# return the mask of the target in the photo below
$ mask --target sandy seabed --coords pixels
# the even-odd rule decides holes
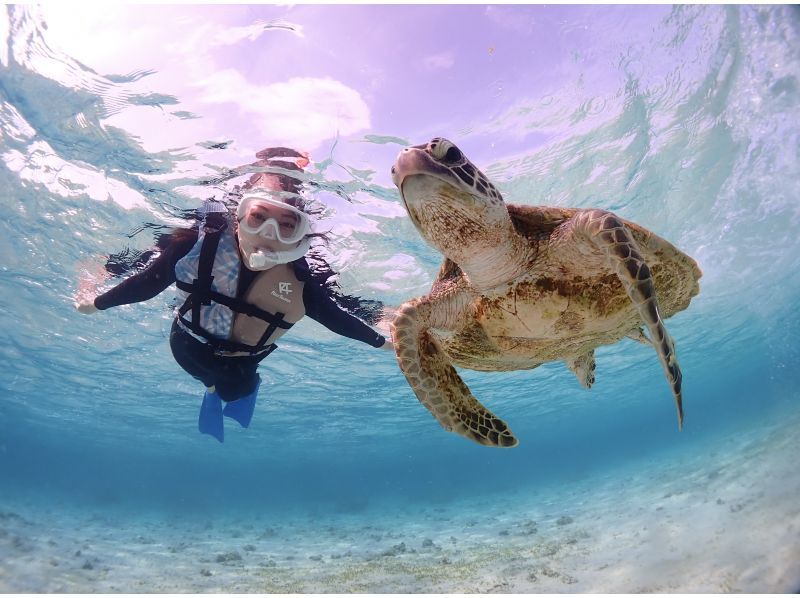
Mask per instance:
[[[202,520],[164,516],[121,517],[105,511],[90,513],[52,506],[45,508],[0,501],[0,592],[153,593],[175,592],[268,593],[384,592],[409,593],[704,592],[790,593],[800,590],[800,439],[796,422],[783,421],[780,427],[755,429],[748,439],[738,435],[713,453],[660,460],[545,491],[442,506],[417,505],[404,509],[349,514],[292,516],[278,522],[273,518],[219,518]]]

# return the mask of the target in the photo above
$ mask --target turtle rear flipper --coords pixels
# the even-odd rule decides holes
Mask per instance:
[[[641,327],[638,327],[625,336],[628,338],[640,343],[648,346],[652,346],[652,344],[645,334]]]
[[[519,442],[505,422],[486,409],[473,395],[424,326],[416,306],[404,304],[392,324],[392,334],[399,365],[420,402],[431,412],[443,428],[483,445],[499,447],[515,447]]]
[[[576,233],[580,234],[604,252],[609,265],[618,277],[650,333],[650,339],[656,350],[674,396],[680,429],[683,423],[682,393],[681,388],[682,375],[677,359],[674,342],[668,333],[661,318],[651,272],[634,239],[620,218],[612,213],[597,208],[576,213],[573,219],[573,225]]]
[[[594,373],[596,368],[594,354],[594,350],[591,351],[565,361],[567,366],[576,376],[583,387],[589,389],[595,381],[595,377]]]

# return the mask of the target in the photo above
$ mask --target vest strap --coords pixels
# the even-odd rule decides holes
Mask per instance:
[[[199,328],[201,320],[200,309],[201,305],[211,305],[211,299],[209,295],[211,291],[214,277],[212,273],[215,258],[221,235],[221,231],[214,231],[206,234],[203,240],[199,257],[198,270],[197,278],[192,282],[195,289],[195,296],[192,303],[192,323]]]
[[[191,322],[182,317],[178,317],[179,322],[189,333],[202,340],[212,348],[215,352],[244,353],[266,357],[278,347],[274,342],[268,345],[260,343],[256,346],[252,346],[225,339],[218,338],[211,335],[201,328],[195,330],[192,326]]]
[[[279,324],[275,323],[270,323],[259,341],[257,346],[261,346],[265,344],[279,326]],[[282,322],[285,314],[278,312],[274,315]]]

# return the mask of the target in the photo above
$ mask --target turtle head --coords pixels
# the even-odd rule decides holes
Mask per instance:
[[[477,251],[505,246],[513,229],[507,209],[501,195],[484,174],[473,165],[456,145],[446,139],[437,137],[426,144],[408,147],[401,151],[392,169],[392,178],[399,191],[409,217],[426,241],[456,263],[460,265]]]

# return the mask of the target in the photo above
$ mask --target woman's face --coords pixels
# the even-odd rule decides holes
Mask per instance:
[[[307,214],[279,198],[262,191],[252,191],[244,195],[237,211],[237,226],[236,230],[241,257],[250,270],[267,270],[276,264],[289,262],[300,258],[310,248],[307,236],[311,231],[311,224]]]
[[[295,249],[299,246],[300,242],[290,243],[284,243],[278,239],[266,239],[259,235],[255,235],[244,230],[237,224],[237,233],[240,255],[245,266],[251,270],[257,270],[270,269],[252,261],[254,254],[263,253],[273,256],[278,256],[283,253],[288,253]],[[276,260],[280,263],[284,260]]]

